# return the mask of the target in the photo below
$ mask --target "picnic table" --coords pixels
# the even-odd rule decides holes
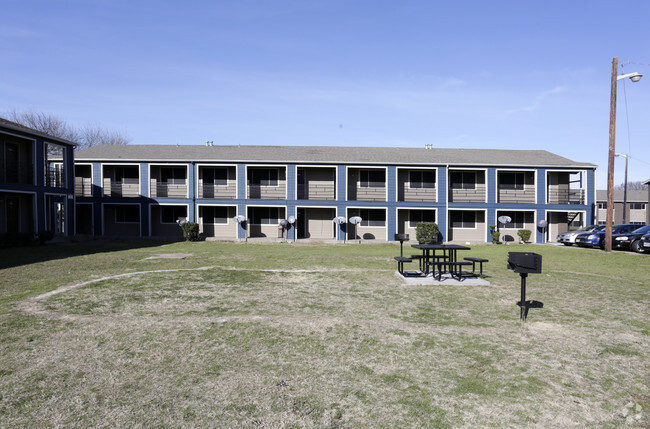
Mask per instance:
[[[422,265],[425,275],[430,274],[429,266],[434,267],[432,275],[434,275],[437,267],[439,281],[442,277],[443,272],[449,272],[455,278],[460,279],[463,275],[462,266],[471,264],[471,262],[459,262],[457,254],[458,250],[471,250],[471,247],[454,244],[415,244],[411,246],[422,251]]]

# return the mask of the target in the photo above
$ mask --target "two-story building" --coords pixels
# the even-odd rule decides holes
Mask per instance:
[[[546,151],[530,150],[505,150],[347,147],[129,145],[93,147],[76,153],[76,182],[77,232],[99,236],[177,237],[182,234],[176,220],[185,219],[199,223],[202,234],[208,238],[232,240],[248,237],[278,237],[279,222],[293,215],[297,222],[285,233],[288,238],[330,240],[341,239],[392,240],[395,233],[410,233],[414,238],[417,222],[436,222],[445,240],[460,242],[490,242],[490,225],[496,225],[498,216],[509,216],[512,222],[499,226],[506,240],[516,240],[518,229],[530,229],[533,242],[543,242],[568,228],[571,223],[593,223],[595,202],[595,165],[573,161]],[[359,225],[335,224],[332,219],[341,216],[347,219],[358,215],[362,219]],[[242,215],[247,221],[241,225],[232,219]]]
[[[10,121],[0,118],[0,234],[11,232],[36,234],[40,231],[51,231],[57,235],[70,236],[74,234],[74,200],[75,184],[73,151],[76,144],[63,139],[53,137]]]
[[[613,192],[614,201],[613,214],[613,224],[622,224],[625,216],[625,223],[646,224],[650,218],[650,212],[648,206],[649,191],[645,190],[628,190],[626,198],[623,190],[615,189]],[[596,223],[605,225],[607,216],[607,190],[597,190],[597,200]]]

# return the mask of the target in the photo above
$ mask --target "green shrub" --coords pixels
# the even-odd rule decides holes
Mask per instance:
[[[48,230],[43,230],[45,231],[39,231],[38,234],[38,240],[41,245],[46,244],[44,243],[51,240],[55,237],[53,232]]]
[[[492,242],[497,243],[500,241],[500,235],[501,235],[500,231],[496,231],[494,230],[491,232]]]
[[[416,226],[416,240],[421,244],[431,244],[439,242],[439,226],[435,223],[418,223]]]
[[[186,241],[198,241],[199,237],[199,224],[192,222],[184,222],[180,224],[183,231],[183,234]]]
[[[528,242],[531,236],[531,231],[526,229],[522,229],[518,230],[518,236],[519,236],[521,241],[524,242]]]

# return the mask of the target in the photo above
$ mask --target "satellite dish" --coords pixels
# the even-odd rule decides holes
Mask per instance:
[[[508,216],[499,216],[498,219],[499,223],[504,224],[510,223],[511,222],[511,218]]]
[[[283,227],[285,227],[289,224],[288,220],[283,219],[283,220],[280,221],[280,225]]]
[[[549,223],[545,220],[540,220],[538,223],[538,227],[542,228],[546,228],[548,224]]]
[[[345,223],[346,221],[345,217],[341,216],[340,216],[333,218],[333,222],[338,225]]]
[[[362,219],[362,218],[358,216],[354,216],[349,219],[349,222],[354,225],[361,223]]]
[[[241,215],[240,215],[233,217],[233,219],[236,222],[241,224],[242,223],[245,221],[245,217]]]
[[[297,219],[293,216],[290,216],[288,219],[288,223],[290,224],[294,224],[296,220]]]

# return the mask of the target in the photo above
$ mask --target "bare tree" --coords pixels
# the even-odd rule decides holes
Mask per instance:
[[[643,184],[643,182],[639,181],[631,181],[633,182],[628,182],[627,187],[628,190],[647,190],[647,185]],[[615,186],[614,188],[618,190],[622,190],[625,189],[625,183],[621,183],[621,184]]]
[[[14,110],[9,113],[9,119],[12,121],[22,125],[50,135],[74,142],[79,144],[78,150],[102,144],[124,145],[130,143],[130,138],[122,133],[115,131],[105,129],[98,125],[86,125],[79,127],[72,126],[66,121],[56,116],[42,112],[19,112]]]

